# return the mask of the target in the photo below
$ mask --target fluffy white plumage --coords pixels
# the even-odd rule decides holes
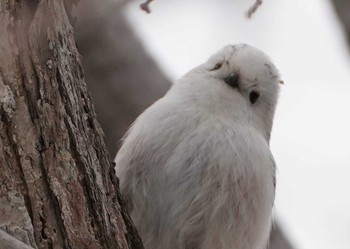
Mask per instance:
[[[269,148],[269,141],[279,89],[279,74],[267,56],[256,48],[243,44],[225,47],[203,64],[192,70],[172,86],[166,95],[155,103],[139,116],[126,135],[125,140],[115,160],[122,194],[127,204],[133,220],[143,240],[146,249],[262,249],[266,245],[270,229],[275,187],[275,167],[274,160]]]

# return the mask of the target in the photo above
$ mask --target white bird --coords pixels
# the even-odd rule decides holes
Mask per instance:
[[[165,96],[153,104],[140,115],[127,133],[123,144],[116,158],[116,173],[120,180],[121,193],[126,202],[133,221],[140,234],[146,249],[261,249],[265,247],[269,236],[275,189],[275,163],[269,147],[270,134],[281,81],[277,70],[268,57],[260,50],[244,44],[225,47],[203,64],[193,69],[172,86]]]

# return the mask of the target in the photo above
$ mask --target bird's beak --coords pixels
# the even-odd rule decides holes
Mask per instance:
[[[277,81],[281,84],[284,84],[284,81],[282,80]]]

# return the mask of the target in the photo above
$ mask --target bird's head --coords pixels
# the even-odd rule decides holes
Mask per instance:
[[[267,55],[255,48],[245,44],[238,44],[240,45],[227,46],[211,57],[203,66],[207,71],[209,75],[220,80],[225,83],[227,87],[240,93],[250,104],[256,108],[261,104],[268,102],[274,106],[277,100],[278,92],[280,83],[284,83],[280,79],[278,71]]]
[[[268,140],[269,138],[274,114],[278,96],[279,88],[282,82],[279,75],[278,71],[267,55],[255,48],[244,44],[240,44],[225,47],[209,58],[207,62],[189,72],[184,78],[187,82],[191,83],[196,95],[204,95],[203,99],[211,105],[227,109],[232,105],[238,112],[241,110],[248,115],[249,119],[263,130]]]

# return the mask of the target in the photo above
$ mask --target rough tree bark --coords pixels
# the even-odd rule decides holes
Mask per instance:
[[[10,235],[34,248],[58,248],[71,249],[142,248],[142,243],[121,202],[118,190],[118,184],[102,136],[102,132],[96,120],[94,110],[85,84],[80,56],[76,48],[73,32],[68,15],[70,6],[61,0],[31,1],[0,0],[0,218],[1,240],[0,248],[5,248],[6,235]]]
[[[113,158],[118,147],[117,143],[130,125],[140,113],[160,97],[164,95],[170,86],[171,82],[161,71],[150,55],[146,53],[142,45],[125,18],[122,11],[123,4],[119,1],[106,1],[84,0],[79,3],[77,10],[76,38],[82,57],[86,80],[93,97],[99,121],[106,135],[106,139],[109,150]],[[270,239],[269,249],[289,249],[293,248],[286,237],[277,225],[272,231]]]

